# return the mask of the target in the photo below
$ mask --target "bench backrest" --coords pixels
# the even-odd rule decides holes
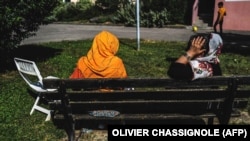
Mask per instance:
[[[130,115],[138,115],[138,117],[143,119],[143,115],[144,113],[145,119],[156,118],[158,116],[171,116],[175,117],[175,115],[196,115],[201,116],[208,113],[214,114],[222,117],[226,115],[229,116],[224,123],[227,123],[233,109],[244,108],[246,107],[250,96],[250,76],[233,76],[229,77],[214,77],[202,79],[190,82],[184,81],[177,81],[166,78],[141,78],[119,79],[57,79],[43,80],[45,88],[54,88],[58,89],[58,93],[45,93],[46,97],[52,100],[59,100],[60,103],[52,102],[51,103],[59,118],[60,113],[69,113],[73,115],[74,120],[85,118],[90,120],[89,112],[97,110],[108,110],[119,111],[120,114],[127,118],[131,117],[131,121],[135,118]],[[109,88],[113,90],[100,90]],[[122,122],[120,118],[118,122]],[[126,88],[125,90],[120,88]]]

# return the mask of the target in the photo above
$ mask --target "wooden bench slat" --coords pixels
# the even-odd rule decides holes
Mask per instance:
[[[170,99],[183,100],[189,100],[193,99],[195,100],[197,99],[210,100],[218,98],[225,98],[228,94],[228,92],[215,90],[213,91],[209,90],[207,91],[203,90],[202,93],[199,91],[175,91],[169,92],[163,91],[143,92],[132,91],[116,92],[103,93],[97,92],[85,92],[77,91],[68,93],[69,95],[69,99],[73,101],[84,101],[101,100],[103,101],[120,99],[121,95],[122,96],[124,100],[143,99],[147,100],[146,99],[150,100],[155,99],[167,99],[172,100]],[[238,94],[233,97],[236,98],[243,98],[247,99],[250,98],[250,95],[249,90],[238,90],[237,93]],[[61,96],[57,93],[43,93],[45,94],[40,94],[48,99],[55,100],[55,99],[60,100]]]
[[[206,80],[200,79],[202,80],[200,80],[188,82],[186,81],[175,81],[171,79],[165,78],[140,78],[120,79],[70,79],[46,79],[44,80],[44,84],[45,88],[58,88],[59,84],[62,82],[66,84],[66,87],[75,88],[91,88],[96,89],[101,88],[105,88],[109,87],[110,88],[131,87],[170,87],[170,86],[179,88],[183,87],[184,89],[187,84],[189,87],[194,86],[194,87],[203,85],[206,86],[218,86],[222,85],[226,86],[228,85],[228,81],[231,77],[217,77],[214,79],[207,78]]]
[[[156,100],[167,99],[169,100],[174,99],[178,100],[201,99],[209,99],[207,100],[218,98],[224,98],[227,93],[224,91],[217,92],[215,91],[205,91],[201,93],[198,91],[161,91],[143,92],[131,91],[128,91],[124,92],[120,92],[102,93],[98,93],[84,94],[84,93],[77,95],[79,94],[72,94],[68,97],[72,100],[74,101],[81,100],[79,101],[92,100],[104,100],[102,101],[111,100],[119,100],[121,96],[122,98],[123,96],[123,100],[134,100],[138,99],[151,100]]]
[[[81,102],[82,103],[73,102],[75,103],[70,103],[72,110],[73,113],[82,113],[87,111],[96,110],[115,110],[119,111],[123,113],[138,113],[139,110],[141,114],[142,113],[183,113],[195,115],[196,114],[208,112],[215,112],[219,110],[219,109],[223,109],[224,103],[222,100],[200,101],[165,101],[165,103],[162,99],[162,101],[114,101],[104,101],[106,102],[101,101]],[[238,100],[240,101],[234,101],[233,106],[233,108],[242,108],[246,106],[248,101],[244,101]]]

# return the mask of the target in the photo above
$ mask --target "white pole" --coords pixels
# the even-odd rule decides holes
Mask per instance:
[[[136,6],[137,20],[137,49],[139,52],[140,48],[140,13],[139,15],[140,11],[140,4],[139,0],[136,0]]]

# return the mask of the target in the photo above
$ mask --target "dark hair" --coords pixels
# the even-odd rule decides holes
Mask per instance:
[[[207,55],[207,54],[209,50],[209,41],[211,37],[211,34],[201,33],[194,35],[191,36],[188,42],[187,49],[186,47],[186,51],[189,50],[190,46],[191,48],[192,41],[193,39],[199,37],[203,37],[205,40],[205,42],[202,48],[202,49],[206,49],[205,53],[204,51],[204,56]]]
[[[219,6],[223,6],[223,2],[219,2],[218,4]]]

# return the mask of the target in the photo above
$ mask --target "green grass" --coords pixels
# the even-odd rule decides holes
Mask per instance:
[[[28,93],[27,89],[28,87],[18,73],[13,63],[9,65],[12,66],[5,73],[1,73],[0,80],[0,140],[7,141],[58,141],[65,137],[64,131],[55,128],[51,121],[45,122],[45,115],[36,111],[31,117],[29,114],[30,110],[34,102],[34,98]],[[138,52],[136,40],[120,39],[120,48],[117,55],[123,59],[129,77],[168,77],[166,73],[170,62],[173,61],[183,53],[186,46],[186,42],[165,42],[141,41],[140,49]],[[82,41],[71,41],[55,42],[32,45],[21,46],[13,53],[13,57],[19,57],[32,60],[36,62],[43,76],[53,75],[62,78],[68,78],[72,71],[79,57],[86,54],[92,44],[92,40],[84,40]],[[250,57],[239,52],[236,53],[225,47],[222,52],[223,52],[220,58],[223,75],[249,74],[250,63]]]

